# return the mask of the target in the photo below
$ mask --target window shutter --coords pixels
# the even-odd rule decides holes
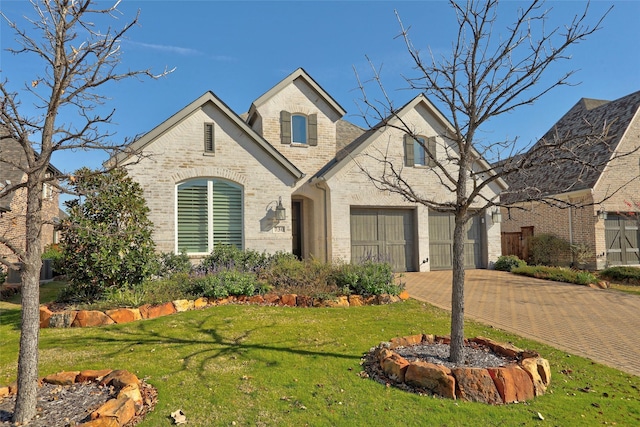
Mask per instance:
[[[232,245],[242,250],[242,202],[241,189],[221,181],[214,181],[212,202],[213,206],[213,245]]]
[[[404,146],[405,162],[405,166],[414,167],[414,139],[409,135],[404,134]]]
[[[291,144],[291,113],[286,111],[282,110],[280,114],[281,128],[281,144]]]
[[[208,253],[208,230],[207,183],[204,181],[197,183],[185,184],[178,187],[178,252],[184,251],[192,253]]]
[[[312,114],[308,116],[308,129],[309,145],[312,146],[317,146],[318,142],[317,129],[317,114]]]
[[[435,159],[437,158],[436,143],[436,139],[435,137],[431,137],[427,139],[426,147],[427,151],[428,151],[426,160],[426,164],[431,167],[434,167],[436,163]]]
[[[211,123],[205,123],[204,128],[204,151],[210,153],[215,152],[214,139],[214,125]]]

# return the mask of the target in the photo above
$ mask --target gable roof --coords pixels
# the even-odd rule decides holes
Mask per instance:
[[[554,195],[594,188],[608,162],[615,153],[628,128],[639,113],[640,103],[640,90],[613,101],[581,98],[530,150],[538,149],[557,135],[561,138],[575,138],[575,142],[568,142],[567,150],[571,150],[571,145],[583,144],[585,138],[580,137],[603,129],[608,126],[607,140],[596,144],[582,145],[579,151],[581,162],[566,160],[560,164],[556,162],[546,162],[541,158],[540,165],[528,171],[513,174],[507,178],[511,194],[504,199],[509,202],[521,201],[534,196],[526,189],[534,185],[535,197]],[[586,168],[582,163],[590,165]]]
[[[366,148],[376,139],[377,133],[389,123],[397,120],[421,104],[441,123],[443,127],[453,133],[453,127],[443,114],[430,102],[426,96],[420,94],[399,109],[397,113],[386,118],[365,132],[337,153],[335,157],[316,174],[313,178],[326,180],[333,176]],[[474,149],[474,153],[478,158],[477,162],[486,170],[493,174],[489,163],[478,153]],[[503,188],[507,187],[506,182],[499,177],[496,181],[498,185]]]
[[[255,131],[251,127],[212,92],[208,91],[147,133],[129,145],[126,150],[110,158],[106,163],[120,163],[131,157],[135,153],[140,151],[152,142],[158,137],[173,127],[197,110],[201,108],[208,103],[211,103],[221,111],[234,123],[241,129],[261,148],[294,177],[299,180],[305,175],[299,169],[278,151],[267,141]]]
[[[301,79],[317,93],[341,118],[346,114],[346,112],[329,93],[324,90],[303,68],[299,68],[286,77],[253,102],[247,114],[247,122],[250,123],[257,112],[257,109],[266,102],[285,88],[293,83],[296,79]]]

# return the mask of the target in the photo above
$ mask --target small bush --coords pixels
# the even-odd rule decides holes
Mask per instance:
[[[394,275],[389,263],[379,263],[368,261],[361,264],[345,264],[337,268],[333,276],[337,286],[348,293],[358,294],[367,296],[372,295],[388,294],[397,295],[402,291],[403,286],[394,283]]]
[[[201,272],[212,271],[218,271],[223,269],[230,270],[236,270],[244,272],[256,272],[264,268],[268,265],[270,258],[268,254],[250,250],[244,251],[234,246],[228,245],[216,245],[211,254],[204,258],[198,268]]]
[[[632,267],[627,267],[618,266],[614,267],[610,267],[600,272],[600,276],[606,280],[622,282],[628,284],[633,284],[640,285],[640,268]]]
[[[552,234],[541,234],[530,237],[529,244],[529,251],[530,257],[529,264],[538,265],[554,266],[569,265],[571,257],[570,245],[567,241]]]
[[[268,284],[273,287],[273,291],[279,294],[284,294],[291,293],[305,295],[320,298],[324,296],[336,296],[339,292],[332,280],[332,265],[312,259],[300,261],[294,256],[290,256],[286,254],[280,254],[272,258],[268,267],[261,271],[259,275],[260,280]]]
[[[515,268],[511,272],[513,273],[537,278],[581,285],[595,284],[599,281],[596,276],[589,272],[559,267],[537,266],[524,266]]]
[[[499,257],[497,261],[495,262],[494,267],[497,270],[510,272],[513,268],[522,267],[528,264],[523,260],[514,255],[505,255]]]
[[[181,274],[190,273],[192,269],[192,265],[188,257],[185,253],[177,254],[171,252],[167,253],[161,253],[158,257],[158,276],[166,278],[170,277],[176,274]]]
[[[63,274],[63,252],[56,243],[51,245],[47,246],[41,257],[43,260],[48,259],[52,260],[53,275],[56,276]]]
[[[4,283],[6,279],[7,275],[7,274],[1,267],[0,270],[0,285]]]
[[[244,295],[249,296],[254,295],[259,285],[255,274],[233,270],[220,271],[216,274],[208,274],[190,281],[190,286],[186,290],[190,295],[197,296],[202,296],[210,298],[224,298],[231,295],[236,296]]]

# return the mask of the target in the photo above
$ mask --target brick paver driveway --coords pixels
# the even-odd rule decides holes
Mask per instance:
[[[632,374],[640,376],[640,296],[608,290],[601,290],[580,286],[529,278],[491,270],[467,270],[465,290],[465,314],[470,318],[518,334]],[[423,273],[405,273],[406,289],[412,297],[445,309],[451,310],[451,271]]]

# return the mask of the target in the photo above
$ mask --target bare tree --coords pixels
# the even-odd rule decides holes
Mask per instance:
[[[607,12],[590,25],[587,18],[588,6],[563,28],[545,29],[549,10],[544,10],[544,1],[534,0],[519,10],[512,24],[504,29],[497,29],[498,0],[469,0],[465,3],[449,0],[457,18],[457,35],[447,56],[438,56],[429,52],[425,55],[415,48],[408,31],[396,12],[401,31],[400,35],[413,62],[414,77],[404,77],[410,88],[418,91],[435,100],[450,121],[452,127],[437,139],[443,142],[435,152],[445,153],[436,157],[425,141],[416,135],[411,123],[403,122],[382,84],[379,70],[368,60],[373,70],[373,79],[364,82],[357,76],[363,97],[361,111],[363,116],[376,119],[379,127],[395,127],[422,144],[431,166],[424,173],[437,175],[436,181],[452,194],[452,198],[444,201],[419,192],[415,183],[405,178],[402,167],[395,164],[381,152],[374,159],[381,164],[382,173],[373,173],[362,168],[377,188],[399,194],[409,201],[421,204],[432,210],[454,214],[452,301],[450,361],[460,363],[464,356],[464,230],[474,211],[500,206],[506,196],[487,197],[486,189],[500,180],[517,173],[526,183],[526,175],[543,165],[552,165],[559,170],[571,163],[585,172],[603,169],[604,164],[595,157],[585,158],[582,154],[597,145],[608,147],[608,123],[594,124],[587,133],[568,135],[555,134],[533,145],[519,147],[516,140],[488,141],[479,138],[478,131],[485,128],[489,120],[535,102],[555,88],[569,84],[574,70],[549,79],[550,67],[559,61],[569,59],[568,49],[599,30]],[[525,185],[516,189],[519,200],[538,200],[553,204],[565,204],[540,188]],[[367,83],[373,84],[383,94],[377,99],[369,99],[365,89]],[[494,161],[492,166],[484,158]]]
[[[30,29],[25,30],[13,20],[2,14],[9,27],[14,31],[18,48],[8,50],[14,54],[30,55],[40,61],[42,68],[18,91],[10,90],[8,81],[0,82],[0,118],[3,128],[0,134],[0,145],[10,140],[18,143],[27,160],[22,164],[5,157],[0,160],[18,168],[26,174],[26,182],[13,183],[0,191],[0,197],[19,191],[26,191],[26,246],[21,246],[0,235],[0,243],[12,250],[23,265],[21,294],[22,312],[20,347],[18,363],[18,392],[13,419],[19,423],[26,423],[35,416],[38,372],[39,306],[39,276],[42,250],[41,233],[43,224],[42,207],[43,184],[47,183],[60,189],[60,181],[64,176],[51,176],[46,173],[53,153],[63,150],[105,150],[113,154],[126,146],[129,141],[114,143],[109,140],[114,134],[109,128],[114,112],[100,108],[107,99],[104,93],[105,86],[126,79],[140,77],[156,78],[167,74],[154,75],[148,70],[119,72],[118,66],[121,61],[120,39],[138,22],[139,13],[119,30],[111,27],[98,28],[96,22],[105,22],[120,15],[117,0],[110,6],[95,5],[89,0],[33,0],[32,5],[36,14],[36,19],[27,19]],[[40,113],[31,117],[26,116],[21,105],[21,94],[36,97],[35,107]],[[59,116],[62,111],[76,113],[73,123],[60,124]],[[38,135],[38,141],[31,140]]]

